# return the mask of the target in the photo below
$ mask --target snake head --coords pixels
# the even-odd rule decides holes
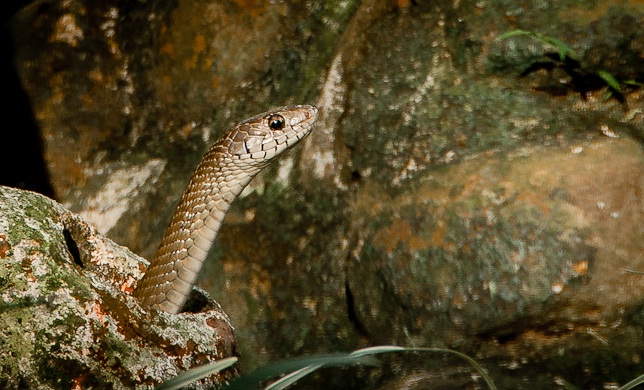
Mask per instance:
[[[253,117],[239,124],[230,130],[224,140],[224,145],[228,152],[234,160],[250,160],[250,162],[266,163],[309,134],[317,117],[317,108],[309,105],[298,105],[300,106],[283,107]]]
[[[235,126],[210,148],[197,167],[182,197],[159,247],[156,252],[146,273],[134,293],[141,300],[142,304],[173,313],[179,312],[186,302],[229,207],[250,181],[269,161],[310,133],[317,116],[317,110],[314,106],[303,105],[281,108],[253,117]]]

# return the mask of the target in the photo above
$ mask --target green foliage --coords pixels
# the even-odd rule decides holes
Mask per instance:
[[[644,384],[644,375],[641,375],[623,386],[617,390],[628,390],[632,389],[641,384]]]
[[[621,92],[620,86],[618,81],[617,80],[613,75],[606,71],[602,70],[598,71],[600,72],[597,72],[598,76],[604,80],[608,86],[618,92]]]
[[[264,390],[283,390],[294,384],[299,380],[323,367],[360,365],[378,366],[378,361],[372,356],[383,353],[416,352],[446,353],[455,355],[467,361],[483,378],[489,389],[495,390],[497,389],[492,379],[483,368],[474,359],[460,352],[448,349],[434,348],[407,348],[396,346],[375,346],[354,351],[348,354],[337,354],[317,355],[285,360],[258,369],[231,382],[225,389],[230,390],[243,390],[251,388],[257,388],[260,383],[280,375],[287,374],[280,379],[265,387]],[[158,390],[174,390],[184,387],[208,376],[230,367],[237,363],[238,359],[233,357],[192,369],[175,377],[156,388]],[[644,383],[644,375],[643,374],[616,390],[629,390]]]
[[[454,354],[468,361],[482,376],[486,382],[489,388],[495,390],[496,388],[492,380],[481,366],[468,356],[459,352],[447,349],[425,348],[406,348],[395,346],[376,346],[355,351],[345,356],[351,359],[358,359],[363,357],[382,353],[395,352],[441,352]],[[269,386],[264,390],[282,390],[293,384],[305,376],[325,366],[324,363],[308,366],[289,374]]]
[[[258,384],[277,376],[287,373],[291,373],[291,380],[284,381],[283,383],[274,383],[265,389],[284,389],[310,373],[322,367],[345,366],[360,364],[374,366],[378,365],[378,361],[371,357],[362,355],[358,356],[353,356],[350,354],[330,354],[328,355],[316,355],[308,357],[303,357],[281,361],[258,369],[233,381],[225,390],[244,390],[253,388],[257,388]]]
[[[197,381],[234,365],[239,360],[235,357],[224,359],[192,369],[177,376],[165,382],[156,388],[158,390],[172,390],[179,389]]]
[[[496,41],[499,41],[518,36],[529,36],[547,45],[553,46],[557,50],[560,62],[565,67],[567,59],[575,61],[574,57],[575,55],[573,49],[565,43],[555,38],[531,31],[516,29],[507,32],[499,36]],[[607,100],[614,96],[623,98],[621,85],[626,85],[640,89],[644,85],[634,80],[627,80],[621,81],[605,70],[599,70],[597,71],[589,71],[586,73],[596,76],[604,82],[608,89],[604,99]]]
[[[557,50],[559,55],[560,61],[564,62],[567,56],[573,57],[574,53],[572,48],[563,42],[555,38],[543,35],[535,32],[518,29],[516,29],[503,34],[497,38],[498,41],[506,39],[510,37],[522,35],[527,35],[532,37],[540,41],[545,44],[554,46]]]
[[[475,360],[464,354],[450,349],[428,348],[407,348],[396,346],[377,346],[362,349],[346,354],[317,355],[286,360],[260,368],[231,382],[225,389],[230,390],[240,390],[252,388],[257,388],[258,384],[277,376],[287,373],[288,374],[264,388],[268,390],[283,390],[310,374],[323,367],[356,365],[356,364],[377,366],[379,362],[372,356],[377,354],[397,352],[419,352],[446,353],[453,354],[465,360],[481,374],[490,389],[497,390],[491,378]],[[229,358],[190,370],[162,384],[156,390],[174,390],[188,385],[231,366],[237,362],[237,358]]]

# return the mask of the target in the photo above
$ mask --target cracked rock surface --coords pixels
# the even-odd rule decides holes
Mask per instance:
[[[38,194],[0,186],[0,387],[55,389],[75,386],[82,388],[111,386],[115,388],[149,388],[190,368],[236,355],[233,329],[227,317],[218,307],[201,313],[173,315],[143,310],[129,294],[147,265],[146,261],[103,236],[81,219],[55,202]],[[232,369],[209,379],[210,384],[221,384],[235,375],[236,370]]]

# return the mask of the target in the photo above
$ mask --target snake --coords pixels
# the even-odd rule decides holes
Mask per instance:
[[[145,273],[136,285],[133,294],[143,306],[175,314],[181,311],[196,281],[230,206],[254,176],[278,156],[304,138],[313,130],[318,110],[309,104],[277,108],[245,120],[230,129],[213,144],[199,163],[176,208],[159,246],[155,252]]]

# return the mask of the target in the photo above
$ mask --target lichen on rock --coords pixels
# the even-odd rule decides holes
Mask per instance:
[[[213,309],[203,312],[174,315],[142,309],[130,293],[147,266],[146,261],[101,235],[90,225],[55,202],[37,194],[0,186],[0,388],[66,388],[74,386],[85,387],[110,385],[116,388],[146,388],[159,383],[187,369],[236,354],[233,329],[227,317],[215,303]],[[236,374],[234,369],[209,379],[208,384],[220,384]]]

